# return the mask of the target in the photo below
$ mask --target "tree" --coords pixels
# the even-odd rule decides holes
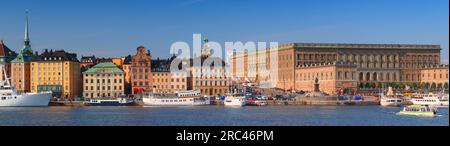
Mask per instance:
[[[430,88],[430,83],[428,82],[427,81],[424,85],[425,89],[429,90]]]
[[[371,88],[371,85],[368,81],[365,85],[365,88]]]
[[[436,83],[433,82],[431,85],[430,89],[436,89]]]
[[[438,90],[442,89],[443,84],[442,83],[438,83],[437,86],[437,87]]]
[[[365,88],[365,84],[364,83],[360,83],[359,86],[360,90],[361,89]]]
[[[449,84],[450,83],[446,82],[444,84],[444,89],[448,90],[449,86]]]

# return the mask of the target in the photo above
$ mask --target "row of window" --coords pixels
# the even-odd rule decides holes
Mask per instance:
[[[122,90],[122,86],[113,86],[113,88],[110,87],[112,86],[95,86],[97,87],[97,91],[111,91],[112,89],[115,90]],[[85,86],[85,91],[94,91],[94,86]]]
[[[100,77],[104,77],[117,76],[121,77],[123,75],[121,74],[94,74],[96,75],[92,74],[85,74],[85,77],[90,77],[88,76],[95,77],[93,76]]]
[[[196,86],[227,86],[227,81],[196,81]]]
[[[111,79],[96,79],[96,82],[95,83],[111,83]],[[122,79],[113,79],[113,83],[122,83]],[[89,83],[90,80],[90,83],[94,83],[94,80],[95,79],[92,79],[88,80],[90,79],[85,79],[85,83]]]

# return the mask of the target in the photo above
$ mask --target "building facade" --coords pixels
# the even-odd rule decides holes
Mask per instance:
[[[357,84],[358,86],[357,77],[357,69],[355,64],[346,64],[339,62],[335,62],[333,63],[329,63],[309,65],[302,65],[297,67],[295,77],[296,81],[295,82],[296,90],[310,91],[311,93],[314,89],[315,78],[319,81],[320,87],[321,92],[324,92],[330,94],[335,94],[342,90],[348,91],[348,92],[357,90]]]
[[[81,87],[82,79],[79,61],[77,59],[76,54],[68,53],[63,50],[54,51],[45,49],[45,51],[34,59],[31,63],[31,92],[52,91],[56,97],[66,98],[70,98],[81,97],[82,91]]]
[[[421,74],[421,82],[424,83],[429,83],[430,85],[434,83],[434,84],[438,85],[439,84],[443,85],[447,84],[448,86],[449,82],[449,66],[447,65],[440,65],[438,66],[432,66],[426,67],[420,70]]]
[[[155,60],[152,60],[152,76],[154,91],[156,93],[174,93],[178,91],[182,91],[191,90],[190,86],[187,84],[191,83],[189,81],[189,74],[185,72],[171,72],[170,70],[170,66],[173,60],[175,60],[175,56],[172,57],[168,59],[166,59],[160,60],[159,58]]]
[[[288,90],[300,89],[296,85],[295,73],[299,66],[338,62],[342,62],[348,64],[356,64],[357,72],[357,80],[359,83],[368,82],[419,82],[421,79],[420,70],[426,66],[440,65],[440,51],[441,49],[439,45],[419,45],[397,44],[340,44],[318,43],[291,43],[293,44],[280,45],[277,50],[278,80],[276,83],[276,87]],[[232,60],[236,58],[251,58],[250,54],[258,54],[249,52],[247,55],[240,53],[234,56]],[[241,72],[247,72],[245,66]],[[232,72],[237,76],[240,72]],[[270,64],[271,61],[266,62]]]
[[[132,91],[133,95],[138,94],[142,92],[152,92],[152,82],[151,61],[151,57],[150,52],[146,50],[147,49],[143,46],[139,46],[137,49],[137,53],[133,56],[132,55],[131,68],[131,75]]]
[[[124,83],[125,75],[123,71],[112,62],[106,62],[104,63],[100,63],[88,69],[87,71],[83,72],[83,97],[88,98],[115,98],[120,97],[125,95],[125,90]]]

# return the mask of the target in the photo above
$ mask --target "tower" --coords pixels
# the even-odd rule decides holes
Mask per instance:
[[[203,44],[201,54],[202,57],[206,57],[210,56],[211,51],[208,38],[205,36],[203,40]]]
[[[11,69],[12,67],[11,74],[12,84],[16,87],[17,91],[22,92],[29,92],[30,90],[30,63],[32,60],[34,56],[30,43],[29,30],[29,25],[28,10],[26,10],[25,23],[24,42],[23,47],[17,56],[11,62]]]

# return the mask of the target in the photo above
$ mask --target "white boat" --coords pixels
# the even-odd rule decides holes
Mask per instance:
[[[193,90],[189,91],[180,91],[175,93],[177,94],[150,94],[146,95],[143,99],[144,105],[153,106],[188,106],[205,105],[209,105],[210,101],[209,97],[201,97],[201,95],[200,91],[196,90],[192,91]]]
[[[402,99],[397,97],[393,97],[385,96],[386,97],[382,97],[380,101],[380,105],[385,106],[399,106],[403,105],[403,101]]]
[[[441,107],[448,107],[449,105],[449,101],[447,97],[447,99],[441,98],[429,98],[425,99],[412,99],[411,102],[416,105],[425,105]]]
[[[437,94],[430,93],[428,94],[417,94],[416,96],[417,98],[411,100],[412,103],[418,105],[426,105],[440,107],[448,107],[449,105],[449,95],[442,91],[441,93]]]
[[[125,98],[118,98],[114,99],[91,99],[83,103],[87,106],[132,106],[136,104],[133,100]]]
[[[48,106],[51,98],[52,96],[52,92],[32,93],[17,93],[15,87],[11,86],[9,80],[6,76],[6,72],[4,72],[5,76],[5,80],[1,82],[0,83],[0,107],[33,107],[44,106]]]
[[[224,100],[224,105],[227,106],[245,106],[246,104],[246,100],[245,95],[233,94],[231,95],[227,95]]]
[[[403,105],[403,99],[398,95],[393,94],[392,87],[389,87],[389,91],[388,91],[387,95],[381,95],[380,104],[380,105],[385,106],[399,106]]]

